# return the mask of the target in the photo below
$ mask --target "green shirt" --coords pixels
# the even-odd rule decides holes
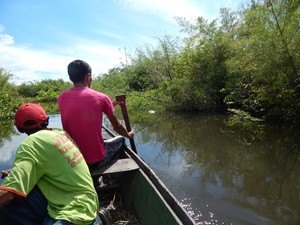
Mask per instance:
[[[26,196],[36,184],[48,201],[48,213],[52,218],[66,220],[72,223],[80,225],[90,224],[95,219],[99,204],[96,191],[95,191],[90,173],[81,153],[72,140],[63,129],[54,129],[50,130],[42,130],[28,136],[22,143],[18,149],[15,158],[12,170],[3,182],[2,187],[12,191],[22,196]]]

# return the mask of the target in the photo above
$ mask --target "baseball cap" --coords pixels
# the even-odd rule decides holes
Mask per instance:
[[[45,111],[42,106],[36,103],[23,103],[17,111],[15,117],[15,125],[19,128],[28,129],[32,129],[37,128],[46,121],[48,117]]]

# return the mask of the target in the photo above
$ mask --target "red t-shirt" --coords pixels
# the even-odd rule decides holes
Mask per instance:
[[[89,164],[101,161],[105,155],[105,149],[101,131],[102,127],[103,114],[110,115],[115,112],[111,99],[106,95],[86,87],[82,88],[72,88],[62,93],[58,99],[59,110],[60,110],[63,129],[67,131],[79,148],[88,164]]]

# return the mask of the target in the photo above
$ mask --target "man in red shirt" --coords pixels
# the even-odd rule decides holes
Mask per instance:
[[[58,99],[58,103],[63,127],[69,134],[78,146],[82,153],[91,171],[94,170],[105,165],[111,161],[115,156],[125,141],[123,137],[116,137],[117,140],[113,142],[116,146],[110,147],[104,143],[101,130],[102,128],[103,114],[105,114],[109,120],[114,130],[121,135],[128,138],[133,138],[133,131],[127,132],[126,128],[120,123],[115,114],[112,100],[105,94],[94,90],[90,88],[92,80],[92,71],[89,64],[81,60],[74,60],[68,66],[68,72],[70,80],[74,83],[74,87],[62,93]]]

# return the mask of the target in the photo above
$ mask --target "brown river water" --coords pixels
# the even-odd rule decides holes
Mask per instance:
[[[300,223],[300,129],[292,126],[270,125],[266,126],[238,127],[227,126],[228,117],[224,115],[198,115],[192,114],[174,115],[161,117],[153,113],[147,122],[132,123],[131,125],[135,131],[135,141],[138,153],[155,172],[177,198],[190,215],[196,220],[197,224],[225,225],[295,225]],[[15,151],[20,143],[26,136],[16,133],[3,140],[0,146],[0,170],[11,167]],[[61,127],[60,115],[52,115],[49,127]]]

